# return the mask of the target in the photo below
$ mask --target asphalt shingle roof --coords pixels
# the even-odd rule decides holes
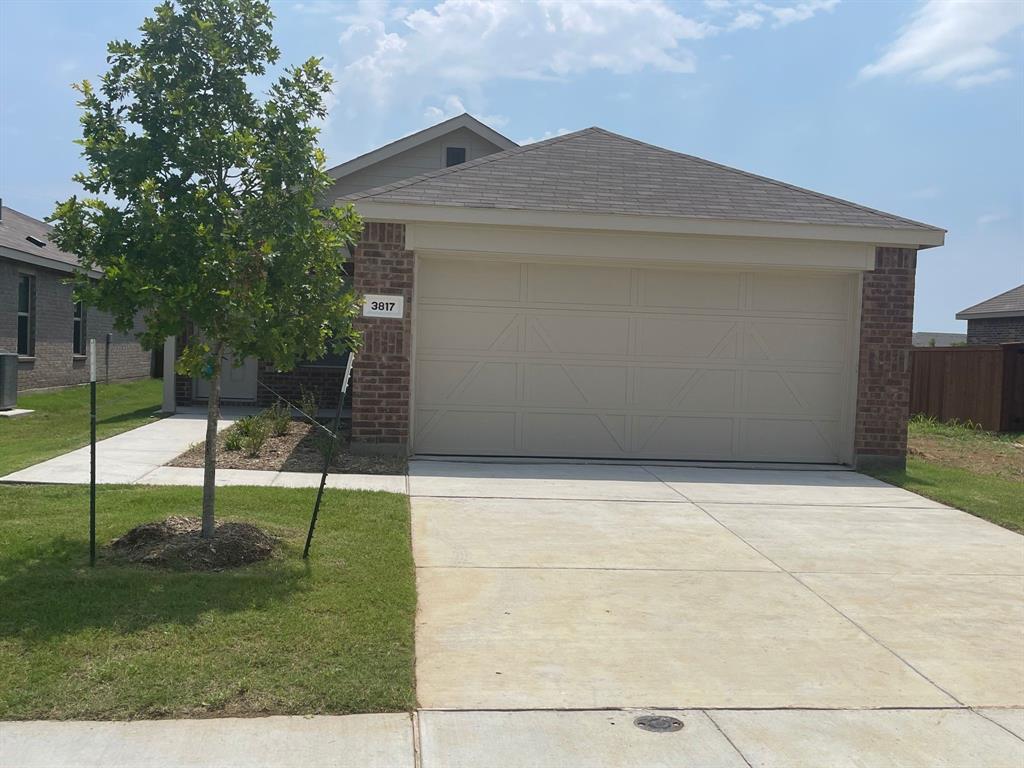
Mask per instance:
[[[493,208],[605,214],[609,213],[828,225],[843,225],[939,231],[939,228],[631,139],[594,127],[552,139],[500,152],[466,163],[344,197],[342,201],[372,201],[475,208]]]
[[[10,249],[76,266],[80,263],[75,255],[64,252],[49,240],[53,226],[3,205],[0,220],[0,245]],[[36,245],[25,238],[31,236],[47,244],[44,246]]]
[[[1003,293],[972,306],[957,313],[957,318],[964,319],[977,315],[985,315],[994,313],[1009,314],[1019,313],[1024,316],[1024,283]]]

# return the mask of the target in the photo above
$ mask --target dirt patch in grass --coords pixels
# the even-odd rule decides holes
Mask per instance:
[[[935,464],[969,471],[978,474],[997,477],[1015,482],[1024,483],[1024,434],[993,433],[978,429],[970,424],[952,423],[942,423],[928,417],[916,416],[910,421],[908,433],[908,451],[910,455]]]
[[[991,475],[1018,482],[1024,483],[1024,444],[1015,444],[1003,441],[992,441],[987,444],[982,441],[963,442],[935,436],[920,436],[910,438],[908,449],[910,454],[931,462],[960,468],[981,474]]]
[[[257,455],[251,456],[244,450],[228,450],[225,445],[231,428],[218,434],[217,445],[217,464],[219,468],[320,473],[323,467],[324,457],[330,438],[322,429],[306,422],[292,421],[283,436],[269,435]],[[355,455],[351,451],[349,438],[351,425],[343,421],[330,471],[337,473],[370,474],[406,474],[408,462],[401,457]],[[205,442],[197,444],[170,462],[170,466],[189,467],[204,467]]]
[[[218,523],[211,538],[201,538],[201,522],[199,518],[172,516],[162,521],[140,524],[112,542],[109,547],[116,559],[126,562],[183,570],[211,571],[239,567],[271,558],[278,546],[277,540],[256,526],[248,523],[226,522]]]

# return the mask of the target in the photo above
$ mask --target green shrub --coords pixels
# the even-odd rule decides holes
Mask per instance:
[[[248,436],[254,430],[265,429],[265,419],[262,413],[244,417],[236,421],[232,428],[238,431],[241,436]]]
[[[241,447],[248,457],[257,457],[270,434],[270,424],[264,419],[255,419],[247,425],[247,430],[241,440]]]
[[[270,432],[275,436],[282,436],[287,433],[291,420],[291,412],[289,407],[283,401],[279,400],[273,406],[265,410],[262,415],[269,426]]]
[[[243,434],[233,426],[225,432],[224,448],[229,451],[238,451],[242,449]]]

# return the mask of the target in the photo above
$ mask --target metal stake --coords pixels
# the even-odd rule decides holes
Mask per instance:
[[[338,437],[341,413],[344,399],[352,369],[354,353],[350,351],[348,357],[339,395],[333,429],[333,437],[326,455],[321,479],[307,535],[302,557],[307,560],[321,503],[329,468],[333,458]]]
[[[94,568],[96,559],[96,425],[97,421],[96,404],[96,346],[95,339],[90,339],[90,475],[90,566]]]

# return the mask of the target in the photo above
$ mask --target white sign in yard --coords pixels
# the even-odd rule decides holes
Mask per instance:
[[[379,295],[368,294],[364,295],[363,317],[402,318],[404,314],[404,297],[400,295]]]

